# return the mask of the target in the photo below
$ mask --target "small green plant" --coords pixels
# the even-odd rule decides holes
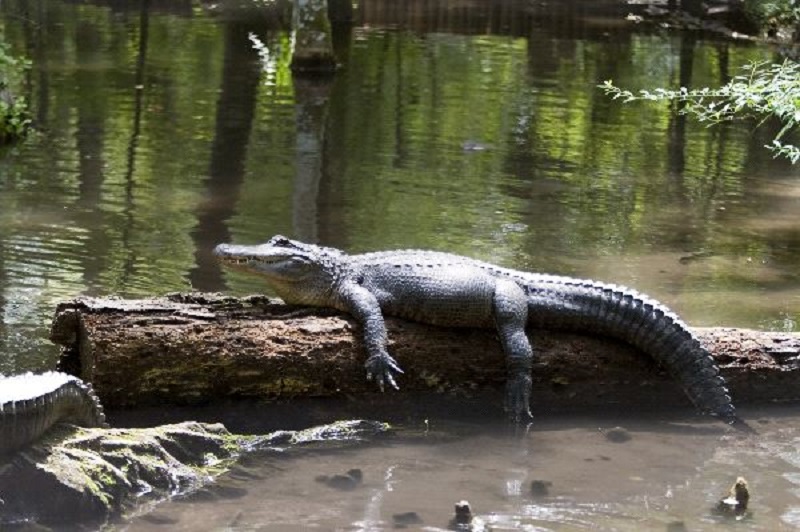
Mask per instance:
[[[0,41],[0,144],[11,142],[24,136],[28,130],[31,122],[27,103],[24,97],[19,96],[17,92],[23,85],[25,71],[30,67],[30,62],[26,59],[13,56],[10,52],[7,44]]]
[[[795,163],[800,159],[800,148],[791,143],[785,143],[781,140],[800,123],[800,64],[787,59],[780,64],[760,62],[745,66],[746,73],[735,77],[727,84],[719,88],[689,89],[685,87],[674,90],[659,88],[651,90],[641,90],[636,93],[616,87],[610,79],[599,86],[615,100],[620,99],[626,103],[639,100],[652,101],[676,101],[682,103],[679,112],[693,116],[702,122],[714,124],[739,118],[755,117],[761,123],[770,118],[776,118],[783,125],[771,144],[765,146],[777,156],[783,156]]]

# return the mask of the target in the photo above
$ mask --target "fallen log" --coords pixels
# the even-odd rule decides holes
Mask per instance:
[[[241,298],[194,293],[139,300],[108,298],[80,298],[58,305],[51,331],[51,340],[62,347],[60,368],[92,383],[105,408],[136,407],[167,404],[194,405],[233,398],[279,400],[300,397],[368,396],[369,401],[397,401],[411,394],[433,392],[466,398],[489,392],[500,409],[506,376],[505,361],[493,331],[436,327],[395,319],[387,319],[391,352],[405,372],[399,379],[400,390],[379,394],[372,383],[366,381],[363,366],[365,355],[354,320],[334,311],[293,307],[259,295]],[[688,399],[660,366],[637,350],[612,339],[538,330],[530,332],[539,361],[534,365],[534,413],[616,406],[641,408],[688,405]],[[800,401],[800,334],[764,332],[740,329],[694,329],[720,365],[737,404]]]

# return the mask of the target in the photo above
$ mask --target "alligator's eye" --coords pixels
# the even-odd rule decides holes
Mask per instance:
[[[283,247],[294,247],[290,239],[281,235],[276,235],[270,240],[270,244],[274,246]]]

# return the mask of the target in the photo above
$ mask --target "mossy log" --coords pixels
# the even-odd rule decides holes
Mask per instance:
[[[493,330],[440,328],[391,318],[387,320],[391,352],[405,372],[398,380],[401,389],[379,393],[365,378],[365,356],[357,325],[351,317],[330,310],[293,307],[262,296],[238,298],[209,294],[175,294],[161,298],[134,300],[107,298],[81,298],[58,305],[50,338],[62,347],[61,369],[92,383],[106,408],[135,407],[160,404],[195,405],[233,398],[279,399],[367,395],[370,403],[388,402],[400,405],[403,397],[430,391],[464,399],[494,393],[499,410],[506,377],[505,361]],[[631,408],[689,406],[688,400],[668,374],[646,355],[613,339],[534,330],[529,332],[539,358],[534,367],[533,413],[616,407]],[[800,399],[800,335],[726,328],[694,329],[720,365],[737,404],[796,401]]]

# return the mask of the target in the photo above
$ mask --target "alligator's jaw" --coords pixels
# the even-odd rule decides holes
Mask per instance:
[[[295,253],[289,253],[284,249],[276,248],[267,244],[252,246],[221,244],[214,249],[213,253],[221,263],[237,269],[268,275],[276,269],[280,264],[291,260]]]

